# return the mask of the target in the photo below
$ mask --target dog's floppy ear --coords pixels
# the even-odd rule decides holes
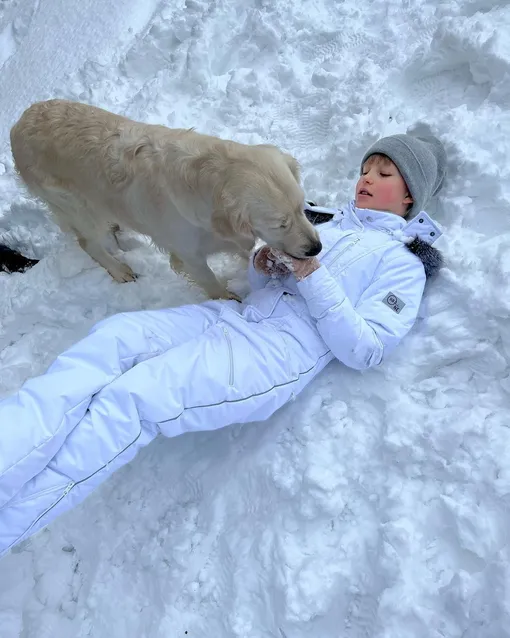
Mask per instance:
[[[289,154],[281,152],[297,183],[300,184],[301,177],[300,166],[298,161],[294,157]]]
[[[278,152],[283,158],[293,175],[298,185],[300,185],[301,175],[299,162],[291,155],[282,151],[277,146],[270,144],[260,144],[259,147]]]
[[[241,204],[238,199],[231,194],[226,186],[221,192],[213,194],[213,212],[211,218],[211,222],[213,230],[222,237],[231,238],[242,236],[247,237],[253,237],[253,230],[247,215],[245,203]]]

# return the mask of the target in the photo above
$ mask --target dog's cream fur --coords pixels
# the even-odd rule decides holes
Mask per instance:
[[[170,254],[173,268],[190,276],[212,297],[228,296],[226,289],[220,284],[207,264],[207,256],[220,251],[238,252],[247,257],[256,237],[298,258],[317,254],[321,247],[317,232],[303,214],[304,195],[299,183],[299,169],[295,159],[271,145],[246,145],[201,134],[194,131],[140,123],[89,105],[59,100],[52,100],[35,104],[28,108],[11,130],[12,150],[17,170],[31,193],[45,201],[62,229],[75,234],[81,247],[119,282],[132,280],[134,275],[129,266],[119,261],[106,251],[104,239],[116,228],[127,227],[150,237],[156,245]]]

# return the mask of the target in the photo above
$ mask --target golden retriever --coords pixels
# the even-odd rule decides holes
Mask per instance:
[[[304,198],[297,160],[272,145],[246,145],[187,130],[144,124],[90,105],[61,100],[51,100],[30,105],[11,130],[11,145],[16,168],[30,192],[45,201],[62,230],[75,234],[81,247],[119,282],[131,281],[135,276],[131,268],[108,252],[105,239],[121,226],[151,237],[155,245],[169,254],[172,267],[200,285],[210,297],[231,296],[208,266],[207,259],[213,253],[229,251],[248,257],[257,237],[297,258],[313,257],[322,250],[318,234],[304,214]]]

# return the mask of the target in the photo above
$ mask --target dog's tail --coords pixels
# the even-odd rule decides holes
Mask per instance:
[[[9,273],[18,272],[23,272],[37,264],[39,260],[27,258],[18,252],[4,245],[0,244],[0,272],[5,272]]]

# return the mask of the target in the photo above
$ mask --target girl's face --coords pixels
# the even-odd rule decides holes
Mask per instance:
[[[359,208],[367,208],[380,211],[393,213],[403,217],[407,215],[409,205],[413,203],[406,184],[395,164],[388,157],[381,155],[371,155],[363,165],[362,174],[357,183],[355,205]]]

